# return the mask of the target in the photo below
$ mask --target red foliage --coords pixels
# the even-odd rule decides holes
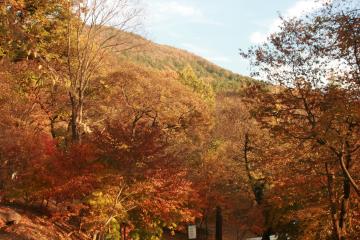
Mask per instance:
[[[73,145],[65,150],[59,149],[55,140],[49,135],[42,133],[36,133],[29,131],[14,130],[5,134],[0,143],[1,162],[3,167],[1,176],[3,184],[2,188],[9,197],[15,196],[33,200],[53,198],[57,201],[78,198],[91,191],[96,185],[96,173],[102,167],[95,163],[95,152],[92,145],[87,144],[77,145]]]
[[[44,174],[51,184],[51,188],[43,190],[42,194],[48,198],[52,198],[58,201],[61,201],[77,199],[84,197],[96,188],[98,182],[97,175],[102,168],[100,164],[96,163],[96,158],[94,148],[91,144],[73,144],[68,149],[62,150],[58,150],[49,163]]]
[[[200,197],[196,192],[190,182],[186,180],[184,173],[170,174],[160,171],[146,182],[145,190],[146,192],[146,196],[140,205],[141,207],[142,216],[145,222],[151,223],[152,219],[162,219],[165,223],[182,222],[186,223],[195,221],[195,217],[200,217],[200,210],[193,207],[199,205]]]
[[[119,171],[125,176],[129,175],[134,176],[138,174],[140,177],[147,176],[152,176],[153,172],[160,169],[164,170],[168,169],[169,170],[173,169],[180,170],[180,161],[175,155],[168,151],[168,145],[164,132],[157,126],[152,126],[144,123],[139,123],[135,131],[131,126],[123,124],[119,121],[107,123],[106,131],[97,131],[95,141],[99,149],[98,152],[99,156],[108,163],[108,165]],[[131,168],[131,172],[127,171]]]

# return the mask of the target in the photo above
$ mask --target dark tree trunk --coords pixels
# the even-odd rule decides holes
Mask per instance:
[[[208,226],[208,216],[206,213],[205,218],[205,240],[208,240],[209,231]]]
[[[345,237],[347,234],[348,215],[349,209],[350,189],[351,188],[349,180],[346,177],[344,180],[343,187],[343,191],[344,195],[341,204],[341,208],[339,222],[339,227],[341,231],[341,240],[345,240],[346,239]]]
[[[337,206],[335,198],[334,180],[335,176],[335,175],[333,171],[331,171],[327,163],[325,164],[327,175],[327,186],[329,202],[331,216],[333,227],[332,232],[333,230],[333,236],[332,236],[334,240],[340,240],[341,238],[341,234],[339,226],[339,222],[337,214]]]
[[[254,178],[251,173],[250,163],[248,158],[248,154],[251,150],[249,134],[245,132],[244,141],[244,146],[243,150],[245,165],[246,170],[251,187],[255,198],[256,203],[259,205],[263,205],[263,200],[265,188],[266,183],[264,179],[254,179]],[[262,240],[270,240],[270,237],[272,233],[271,224],[270,222],[269,224],[269,217],[265,209],[264,208],[263,213],[264,211],[265,223],[265,227],[267,227],[262,236]]]
[[[349,217],[348,215],[349,211],[349,207],[351,192],[351,184],[349,179],[344,172],[343,189],[343,196],[341,201],[341,205],[339,221],[339,226],[341,233],[341,240],[345,240],[346,239],[348,223],[349,223]],[[346,167],[348,169],[350,169],[351,159],[351,155],[349,151],[349,146],[348,142],[345,142],[343,154],[344,154]]]
[[[272,229],[271,228],[267,228],[269,229],[266,229],[262,236],[262,240],[270,240],[270,237],[272,233]]]
[[[73,142],[77,142],[79,139],[78,131],[77,118],[77,107],[76,100],[73,95],[72,93],[69,93],[70,100],[71,106],[71,117],[70,121],[71,133],[72,140]]]
[[[53,139],[56,139],[56,135],[55,124],[56,120],[58,117],[59,116],[56,116],[48,118],[50,119],[50,128],[51,134]]]
[[[216,238],[214,239],[218,240],[222,240],[222,226],[223,220],[222,215],[222,211],[220,206],[217,206],[216,211]]]

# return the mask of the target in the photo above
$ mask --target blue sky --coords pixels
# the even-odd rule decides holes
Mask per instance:
[[[145,3],[145,36],[149,39],[161,44],[165,44],[190,51],[211,61],[220,66],[241,74],[248,75],[250,70],[247,62],[241,59],[238,53],[239,48],[246,49],[251,45],[263,42],[268,34],[277,30],[279,23],[278,17],[279,13],[288,17],[298,16],[317,8],[320,5],[313,0],[202,0],[143,0]]]

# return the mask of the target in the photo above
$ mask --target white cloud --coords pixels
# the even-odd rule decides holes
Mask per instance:
[[[321,8],[322,4],[326,1],[305,0],[301,0],[297,2],[296,3],[293,7],[289,8],[286,12],[285,17],[299,17],[306,14],[316,10],[317,9]]]
[[[171,15],[174,14],[179,15],[185,17],[202,17],[203,14],[202,13],[199,9],[197,9],[193,6],[184,4],[180,4],[180,3],[175,1],[172,1],[168,2],[163,2],[158,5],[158,12],[162,13],[171,14]]]
[[[250,42],[254,44],[260,44],[266,41],[268,36],[268,34],[266,33],[257,32],[253,32],[250,36]]]
[[[193,4],[186,3],[175,0],[152,0],[151,3],[145,4],[148,16],[148,20],[151,25],[166,24],[173,21],[174,19],[179,18],[183,21],[188,21],[198,23],[208,24],[215,25],[220,25],[220,24],[211,20],[207,18],[201,9],[197,6]]]
[[[318,1],[312,0],[298,0],[294,5],[285,11],[286,12],[281,15],[285,18],[289,18],[300,17],[317,10],[317,9],[321,8],[322,4],[325,2],[330,2],[333,0],[322,0]],[[280,18],[276,18],[271,21],[268,28],[265,32],[261,32],[257,31],[252,33],[249,38],[251,43],[256,44],[260,44],[266,42],[267,39],[270,34],[276,32],[280,30],[281,22]]]
[[[183,18],[185,17],[191,19],[195,19],[202,18],[203,16],[202,12],[194,6],[176,1],[156,0],[152,0],[151,3],[146,4],[146,9],[150,24],[154,25],[155,24],[161,24],[166,23],[170,20],[174,18],[179,18],[177,17]]]

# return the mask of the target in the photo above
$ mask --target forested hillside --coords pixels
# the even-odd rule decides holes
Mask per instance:
[[[359,11],[355,0],[334,0],[308,15],[292,19],[281,19],[281,28],[263,43],[239,53],[251,62],[254,76],[262,81],[233,73],[189,52],[151,42],[134,33],[140,20],[140,9],[126,0],[79,1],[75,0],[4,0],[0,5],[0,239],[19,239],[44,240],[48,239],[139,240],[187,239],[187,226],[196,225],[197,239],[236,240],[260,236],[264,240],[272,239],[331,240],[360,239],[359,165],[360,149]]]
[[[160,45],[146,40],[140,36],[132,34],[128,37],[137,44],[133,49],[124,52],[120,55],[120,59],[127,60],[146,66],[161,70],[167,70],[180,71],[189,66],[193,69],[196,75],[211,83],[216,91],[233,90],[237,88],[241,88],[252,82],[252,78],[236,74],[228,70],[222,68],[206,60],[187,51],[164,45]]]

